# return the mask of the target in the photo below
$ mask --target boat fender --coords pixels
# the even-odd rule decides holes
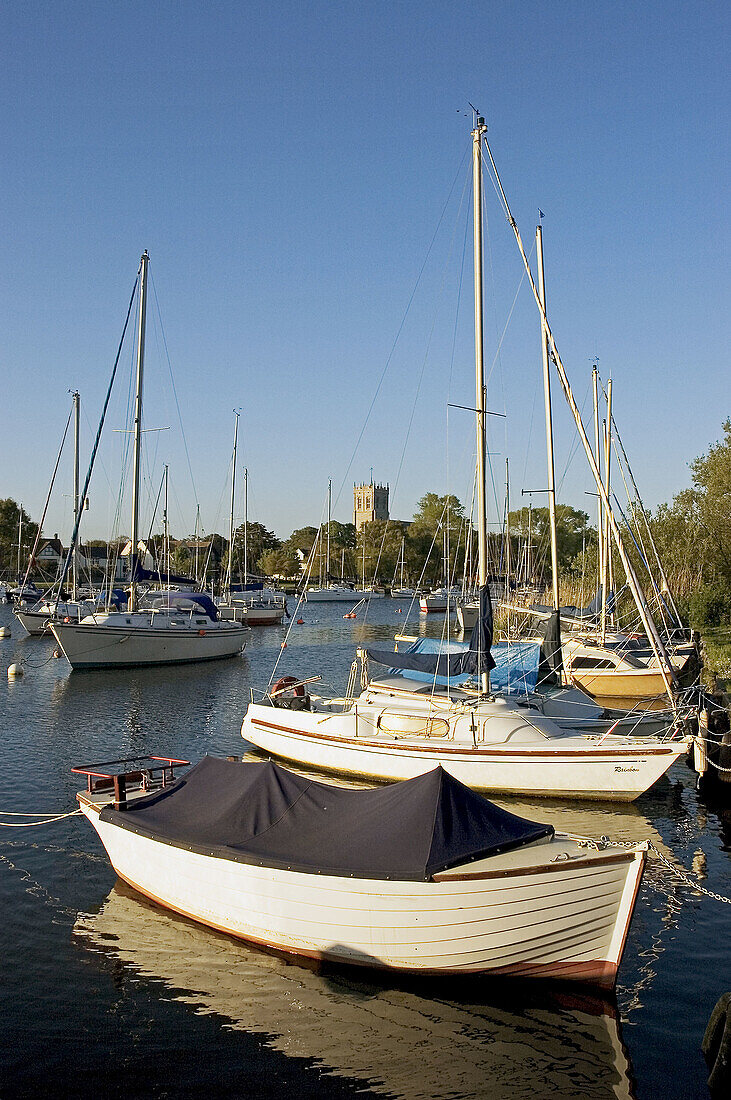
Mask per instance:
[[[201,637],[206,635],[206,633],[205,629],[200,629],[198,632],[199,636],[201,636]]]
[[[7,670],[7,676],[9,680],[21,678],[24,674],[24,670],[22,664],[18,663],[12,663]]]
[[[721,996],[713,1010],[702,1041],[701,1048],[709,1069],[708,1086],[713,1096],[727,1096],[731,1087],[731,991]]]

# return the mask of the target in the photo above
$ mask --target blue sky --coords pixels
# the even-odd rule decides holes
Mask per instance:
[[[722,3],[462,2],[82,3],[5,4],[1,20],[3,259],[0,269],[0,332],[4,417],[0,496],[13,496],[39,517],[69,406],[68,389],[79,388],[83,401],[82,468],[86,465],[140,253],[148,248],[155,293],[148,334],[146,424],[172,430],[147,436],[146,492],[156,494],[163,463],[170,463],[172,534],[192,531],[198,502],[204,530],[226,530],[233,408],[241,408],[239,466],[249,470],[249,516],[286,537],[294,527],[319,521],[332,477],[336,519],[351,519],[352,482],[374,478],[392,486],[392,516],[409,519],[424,491],[452,492],[469,501],[473,450],[470,417],[446,406],[473,403],[471,259],[464,249],[472,101],[486,117],[491,145],[524,240],[531,249],[538,209],[543,210],[549,318],[580,404],[587,398],[592,359],[614,380],[615,414],[643,496],[654,507],[689,483],[688,463],[719,437],[728,414],[728,8]],[[538,321],[511,235],[488,185],[486,311],[490,408],[508,415],[492,423],[496,497],[502,498],[505,456],[510,456],[512,504],[521,504],[521,489],[545,486]],[[110,532],[119,495],[121,429],[126,422],[131,350],[126,350],[92,489],[86,531],[93,538]],[[566,416],[556,391],[557,469],[565,502],[591,510],[589,477]],[[70,455],[62,465],[45,532],[70,532]],[[183,443],[164,347],[169,354],[184,430]]]

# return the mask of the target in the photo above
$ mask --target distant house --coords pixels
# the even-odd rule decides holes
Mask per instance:
[[[64,549],[56,533],[53,538],[41,541],[40,546],[35,556],[35,561],[40,568],[52,572],[57,572],[64,559],[65,555]]]
[[[142,567],[147,570],[153,570],[155,566],[153,558],[144,542],[140,540],[137,545],[137,550],[139,557],[139,562]],[[125,545],[119,553],[119,558],[124,560],[124,567],[127,576],[130,573],[129,562],[132,546],[131,539],[128,539]]]

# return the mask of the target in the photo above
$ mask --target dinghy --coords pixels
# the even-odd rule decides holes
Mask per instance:
[[[372,789],[346,789],[295,774],[274,763],[244,763],[206,757],[180,779],[172,781],[176,761],[155,758],[79,766],[74,771],[88,776],[87,790],[77,795],[81,809],[98,833],[119,876],[153,901],[213,928],[294,955],[355,965],[434,974],[475,973],[584,981],[608,988],[614,985],[645,862],[647,843],[617,849],[555,832],[553,827],[520,818],[494,805],[438,767],[409,781]]]

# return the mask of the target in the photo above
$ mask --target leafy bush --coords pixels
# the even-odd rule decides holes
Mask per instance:
[[[688,605],[691,624],[695,629],[702,629],[706,627],[717,627],[731,621],[731,590],[724,582],[713,582],[700,585],[688,598]]]

